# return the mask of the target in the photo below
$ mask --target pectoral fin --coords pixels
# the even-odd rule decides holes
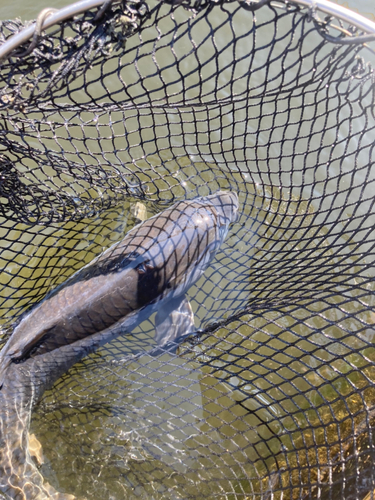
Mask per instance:
[[[168,350],[174,352],[183,339],[195,331],[194,320],[194,315],[190,304],[185,295],[164,303],[156,314],[155,323],[156,332],[154,337],[159,346],[171,346]]]

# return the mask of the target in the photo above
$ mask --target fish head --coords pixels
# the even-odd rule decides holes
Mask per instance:
[[[227,227],[232,223],[236,222],[238,218],[239,203],[237,193],[230,191],[218,191],[217,193],[210,195],[201,199],[204,201],[205,199],[210,205],[214,206],[217,214],[218,220],[218,225]]]
[[[237,194],[235,192],[227,191],[218,191],[217,193],[201,198],[201,203],[209,207],[214,216],[216,231],[216,241],[211,243],[211,254],[212,258],[227,236],[230,225],[238,220],[239,203]]]

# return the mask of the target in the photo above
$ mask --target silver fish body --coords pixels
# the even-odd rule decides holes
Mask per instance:
[[[153,312],[158,311],[167,303],[182,312],[186,329],[186,317],[192,319],[191,307],[184,299],[184,294],[202,275],[227,235],[229,225],[237,219],[238,199],[235,193],[221,191],[215,194],[190,201],[181,201],[132,229],[123,240],[115,244],[78,272],[35,307],[23,318],[0,353],[0,388],[3,384],[8,367],[13,363],[21,363],[28,359],[93,336],[93,348],[108,341],[112,337],[131,330]],[[180,334],[177,328],[171,335],[171,325],[177,322],[159,313],[160,323],[155,337],[159,345],[176,340]]]

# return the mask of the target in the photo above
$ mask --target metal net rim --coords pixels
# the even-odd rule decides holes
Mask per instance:
[[[333,3],[328,0],[293,0],[293,2],[288,2],[288,0],[243,0],[238,2],[246,9],[254,11],[268,4],[278,7],[288,8],[291,4],[297,5],[310,10],[311,19],[316,21],[316,11],[321,12],[345,22],[362,31],[365,35],[350,37],[350,33],[346,31],[348,43],[362,43],[375,40],[375,23],[363,16],[349,9],[337,4]],[[100,8],[96,17],[101,16],[101,13],[112,4],[118,3],[118,0],[81,0],[58,10],[45,8],[39,15],[36,22],[31,24],[16,34],[12,36],[0,46],[0,61],[11,55],[13,51],[32,38],[38,30],[40,32],[90,10]],[[192,2],[190,6],[194,11],[195,6],[201,4],[203,0],[196,0],[195,4]],[[169,0],[168,3],[179,5],[180,1]],[[211,3],[223,3],[223,0],[215,0]],[[343,43],[343,42],[333,38],[329,41]],[[190,3],[189,0],[184,4],[187,8]],[[229,0],[230,3],[237,0]]]

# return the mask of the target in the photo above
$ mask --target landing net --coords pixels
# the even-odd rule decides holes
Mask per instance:
[[[340,42],[365,34],[344,21],[290,2],[187,1],[179,2],[128,2],[112,4],[99,17],[94,9],[47,30],[30,53],[25,55],[29,42],[2,59],[0,75],[0,162],[1,266],[0,311],[4,342],[20,315],[145,218],[158,213],[176,201],[207,195],[222,189],[238,192],[241,215],[205,275],[187,292],[195,314],[196,333],[181,345],[177,354],[148,355],[155,329],[152,318],[131,335],[119,338],[77,364],[48,391],[32,413],[31,430],[43,446],[42,476],[58,490],[89,499],[373,499],[375,487],[375,448],[374,255],[374,181],[375,85],[371,44]],[[25,27],[17,19],[0,23],[0,42]],[[144,348],[143,357],[131,354]]]

